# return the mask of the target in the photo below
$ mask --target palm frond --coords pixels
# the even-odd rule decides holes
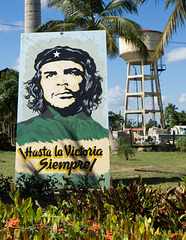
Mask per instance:
[[[56,32],[65,31],[73,31],[77,29],[77,24],[73,22],[62,21],[58,20],[52,20],[54,21],[49,21],[44,23],[38,27],[35,31],[38,32],[51,32],[58,31]]]
[[[184,0],[177,0],[176,3],[175,7],[168,21],[160,39],[157,45],[156,50],[154,56],[159,57],[159,53],[162,51],[163,51],[164,46],[166,45],[171,38],[172,36],[177,30],[185,25],[186,15],[186,1]]]
[[[140,25],[128,19],[120,17],[114,16],[105,16],[107,17],[103,17],[100,21],[100,23],[109,27],[116,36],[125,38],[125,40],[131,43],[136,46],[139,50],[141,55],[146,60],[148,55],[148,51],[146,46],[143,41],[144,37],[143,31],[141,29]]]
[[[166,0],[165,7],[166,10],[171,4],[174,4],[178,1],[176,0]]]
[[[113,1],[109,3],[101,14],[103,16],[122,16],[124,12],[127,13],[137,13],[137,9],[136,5],[133,1],[127,0],[113,0]]]
[[[37,28],[37,31],[45,32],[60,31],[88,30],[96,30],[101,29],[106,31],[107,41],[107,52],[109,57],[113,58],[117,56],[119,52],[118,45],[116,38],[121,36],[126,38],[129,41],[140,47],[140,51],[145,55],[145,47],[141,41],[143,34],[139,25],[134,23],[134,22],[121,17],[125,13],[137,13],[137,9],[134,0],[113,0],[106,6],[104,0],[48,0],[48,7],[55,8],[61,11],[64,15],[64,20],[62,21],[54,20],[56,21],[49,21],[43,24]]]
[[[136,0],[136,4],[143,4],[147,2],[149,0]],[[159,0],[154,0],[156,4]],[[172,0],[170,0],[170,1],[171,1]]]
[[[77,10],[73,11],[72,11],[65,14],[65,17],[69,19],[75,19],[73,20],[78,19],[79,19],[83,18],[87,20],[88,22],[89,16],[88,18],[89,14],[84,14],[83,12],[79,11],[75,11]]]
[[[149,0],[136,0],[136,4],[141,4],[141,5],[147,2]]]
[[[99,14],[104,11],[105,7],[105,2],[101,0],[85,0],[85,1],[89,8],[91,12],[93,12],[97,14]]]
[[[107,49],[107,54],[108,58],[113,59],[117,56],[118,56],[119,52],[118,44],[116,40],[116,36],[115,36],[110,28],[101,23],[98,24],[98,29],[100,30],[104,30],[106,31],[106,35]]]
[[[48,0],[48,4],[47,7],[52,8],[56,8],[62,12],[65,16],[66,17],[73,14],[73,15],[77,14],[77,12],[82,13],[80,14],[85,15],[90,14],[88,7],[85,1],[83,0]]]

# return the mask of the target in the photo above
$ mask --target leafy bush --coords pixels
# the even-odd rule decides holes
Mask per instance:
[[[44,179],[40,174],[36,173],[32,175],[27,176],[26,174],[22,173],[16,182],[16,186],[18,186],[20,191],[20,195],[25,198],[32,197],[34,200],[39,198],[40,199],[41,199],[43,203],[44,201],[47,202],[49,198],[50,199],[50,203],[55,203],[54,198],[54,193],[57,188],[58,185],[59,187],[59,182],[54,176],[50,175],[46,176],[48,177]]]
[[[13,181],[12,177],[4,177],[1,173],[0,176],[0,196],[4,196],[5,197],[9,196],[9,192],[11,189],[12,183],[13,185]]]
[[[7,134],[3,133],[0,133],[0,142],[9,142],[9,136],[8,138]]]
[[[176,147],[180,149],[182,151],[186,151],[186,136],[182,136],[184,137],[180,137],[176,142]]]
[[[186,194],[185,189],[182,193],[180,190],[174,188],[167,191],[165,194],[161,193],[161,184],[159,189],[153,190],[150,186],[142,185],[142,179],[138,186],[135,181],[127,187],[121,184],[116,188],[112,186],[107,190],[96,190],[98,189],[91,190],[85,195],[80,191],[76,191],[74,195],[73,193],[67,201],[62,205],[59,200],[58,204],[64,211],[65,209],[65,214],[72,214],[76,213],[76,216],[81,217],[85,208],[87,213],[91,211],[91,216],[96,219],[99,214],[99,220],[103,221],[112,209],[119,218],[120,220],[127,217],[133,221],[140,217],[145,218],[152,219],[153,223],[153,227],[156,229],[160,228],[166,230],[177,231],[186,227],[186,217],[185,212],[186,204],[185,200],[186,198]]]
[[[149,240],[153,239],[160,240],[175,239],[173,240],[186,239],[186,234],[184,235],[186,227],[186,216],[185,212],[186,206],[186,179],[183,177],[183,183],[176,188],[168,189],[166,193],[161,193],[162,185],[160,185],[158,189],[154,189],[150,186],[144,185],[141,178],[139,185],[135,181],[126,186],[121,183],[115,188],[111,185],[109,189],[90,189],[85,186],[86,179],[77,189],[74,185],[69,188],[63,188],[57,198],[56,205],[49,205],[43,208],[38,199],[37,206],[34,205],[31,196],[25,200],[20,197],[22,187],[15,192],[10,192],[10,197],[14,204],[4,204],[0,199],[0,239],[55,239],[110,239],[126,240],[133,239]],[[49,179],[45,189],[52,188]],[[28,179],[24,176],[24,181],[28,184]],[[32,180],[35,184],[38,180]],[[35,190],[29,193],[35,194]]]
[[[15,147],[11,145],[10,141],[10,137],[8,137],[8,135],[4,133],[0,133],[0,150],[7,151],[14,151],[15,149]]]

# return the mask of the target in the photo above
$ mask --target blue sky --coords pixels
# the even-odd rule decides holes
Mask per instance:
[[[179,111],[184,110],[186,111],[186,39],[186,32],[185,27],[177,31],[170,41],[164,52],[163,61],[166,65],[166,70],[159,76],[164,109],[168,103],[172,103],[176,105]],[[24,0],[7,0],[1,2],[0,15],[0,70],[7,68],[18,68],[19,64],[20,44],[20,36],[24,31]],[[108,60],[107,67],[108,65],[108,79],[109,109],[116,113],[120,110],[123,114],[124,104],[125,90],[127,71],[127,66],[124,60],[119,57],[113,60]],[[140,24],[142,28],[155,30],[159,31],[163,31],[172,9],[165,10],[163,2],[166,1],[160,1],[156,4],[151,0],[149,2],[138,8],[138,15],[126,15],[126,17]],[[58,11],[54,9],[47,9],[45,6],[45,0],[42,1],[42,23],[49,20],[62,18],[62,14]]]

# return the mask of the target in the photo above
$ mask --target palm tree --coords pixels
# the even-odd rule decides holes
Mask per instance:
[[[111,131],[115,131],[122,130],[122,128],[124,121],[123,116],[122,118],[121,114],[116,114],[111,111],[110,110],[108,114],[109,118],[109,128],[113,130]]]
[[[131,145],[126,143],[126,139],[121,137],[117,139],[118,141],[119,146],[117,150],[117,154],[120,156],[123,156],[124,155],[126,160],[130,159],[129,158],[129,156],[134,156],[135,154],[134,150]]]
[[[176,106],[171,103],[168,103],[168,105],[165,109],[165,113],[164,115],[167,127],[168,131],[169,130],[175,126],[175,125],[179,125],[179,114],[176,110],[178,109]]]
[[[106,30],[107,45],[107,49],[108,57],[113,58],[117,56],[119,52],[117,40],[117,37],[124,37],[128,41],[132,43],[139,48],[142,55],[147,57],[147,49],[143,42],[143,33],[140,26],[136,23],[126,18],[122,17],[124,13],[137,13],[136,5],[133,0],[113,0],[106,5],[103,0],[48,0],[48,4],[47,7],[52,8],[56,8],[61,11],[64,16],[64,20],[56,20],[48,21],[44,23],[35,30],[38,32],[69,31],[82,30]]]
[[[161,37],[157,45],[155,52],[155,56],[159,57],[158,56],[160,52],[161,51],[162,51],[165,46],[169,41],[173,35],[177,30],[185,25],[186,15],[186,0],[166,0],[165,5],[165,9],[172,5],[175,5],[172,13],[168,20],[168,21],[164,29]],[[148,1],[149,0],[136,0],[136,3],[140,3],[142,4]],[[156,0],[155,1],[156,3]]]

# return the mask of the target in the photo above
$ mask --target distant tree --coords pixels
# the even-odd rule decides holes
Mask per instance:
[[[114,112],[110,111],[109,112],[109,126],[113,132],[114,131],[122,130],[123,125],[124,121],[123,116],[122,118],[121,114],[115,114]]]
[[[165,109],[164,116],[167,129],[169,130],[176,125],[179,125],[180,121],[179,123],[179,113],[177,111],[178,108],[174,105],[172,103],[168,103],[168,105]]]
[[[1,128],[0,132],[6,133],[8,136],[12,137],[12,128],[15,123],[16,125],[17,115],[17,108],[18,88],[18,84],[19,74],[16,70],[10,69],[6,70],[8,71],[2,73],[0,77],[0,114]]]
[[[176,147],[177,147],[181,150],[179,151],[183,151],[186,152],[186,136],[185,136],[178,138],[176,141]]]
[[[179,125],[186,125],[186,112],[182,110],[179,114]]]
[[[137,122],[132,119],[128,119],[126,123],[126,128],[132,128],[136,123]]]
[[[126,123],[126,128],[141,128],[142,126],[142,122],[140,122],[136,123],[138,122],[133,119],[128,119]]]
[[[154,122],[151,118],[148,123],[147,122],[146,127],[147,131],[148,129],[154,127],[152,126],[157,127],[158,126],[157,121]]]

